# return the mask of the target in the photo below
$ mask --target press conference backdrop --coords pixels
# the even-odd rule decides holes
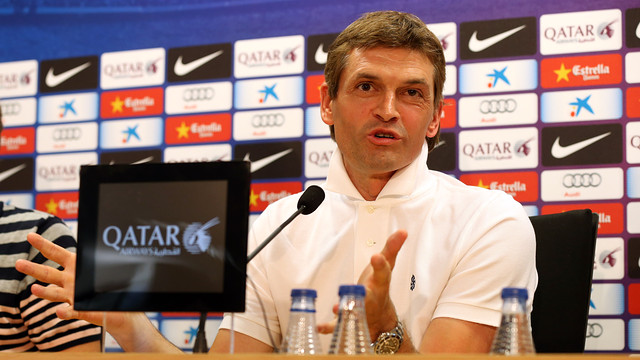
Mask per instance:
[[[252,160],[251,213],[256,217],[269,203],[323,180],[334,145],[319,115],[318,86],[322,83],[326,49],[337,33],[364,11],[390,8],[413,12],[424,20],[441,40],[448,62],[441,145],[429,155],[429,166],[455,176],[467,184],[506,191],[525,206],[531,216],[589,207],[601,216],[586,346],[588,351],[640,351],[640,35],[640,7],[637,1],[476,0],[336,1],[237,0],[233,1],[136,0],[0,0],[0,100],[5,124],[0,153],[0,201],[53,213],[75,228],[78,208],[78,171],[81,164],[202,161],[245,159]],[[185,350],[192,348],[197,322],[193,314],[157,313],[149,315],[165,336]],[[216,332],[220,314],[211,315],[207,324],[209,343]],[[111,340],[108,347],[116,351],[117,345]]]

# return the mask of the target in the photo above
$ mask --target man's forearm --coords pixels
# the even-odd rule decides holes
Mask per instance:
[[[125,352],[134,352],[181,353],[181,350],[164,338],[150,321],[144,313],[119,313],[107,317],[106,329],[115,339]]]

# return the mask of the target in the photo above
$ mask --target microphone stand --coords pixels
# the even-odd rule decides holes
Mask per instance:
[[[259,245],[247,258],[247,263],[249,262],[276,236],[292,221],[306,209],[306,205],[303,204],[284,222]]]
[[[203,311],[200,315],[199,323],[197,332],[196,337],[194,342],[193,353],[207,353],[208,349],[205,331],[205,324],[207,316],[207,312]]]

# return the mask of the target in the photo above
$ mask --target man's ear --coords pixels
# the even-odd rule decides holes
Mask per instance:
[[[435,110],[434,110],[432,119],[427,129],[426,136],[430,138],[436,136],[440,128],[440,122],[442,111],[443,111],[444,101],[440,101],[440,102]]]
[[[320,111],[322,120],[325,124],[329,125],[333,125],[333,117],[331,105],[332,100],[329,95],[328,85],[325,81],[320,87]]]

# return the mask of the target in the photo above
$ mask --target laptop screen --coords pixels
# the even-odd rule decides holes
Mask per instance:
[[[79,310],[122,311],[244,311],[250,177],[249,163],[240,161],[230,162],[146,164],[130,165],[100,165],[82,166],[80,173],[78,232],[78,251],[76,274],[75,308]]]

